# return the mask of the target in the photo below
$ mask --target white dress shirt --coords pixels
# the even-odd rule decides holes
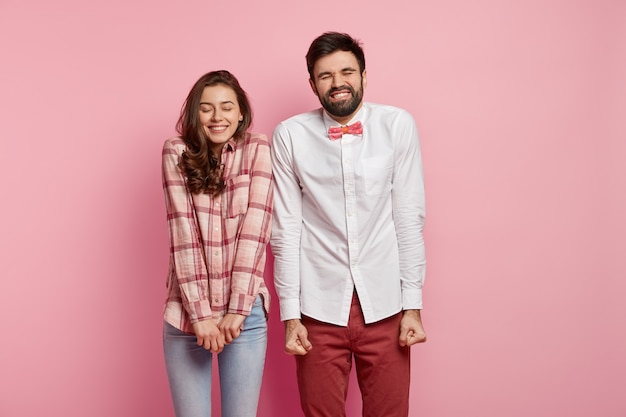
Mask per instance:
[[[364,102],[362,107],[349,124],[359,121],[363,124],[363,135],[346,134],[340,139],[331,142],[327,133],[329,127],[339,125],[321,109],[294,116],[280,123],[274,131],[272,149],[272,166],[275,185],[275,195],[271,246],[275,259],[274,271],[276,291],[279,299],[281,320],[301,318],[301,313],[320,321],[343,326],[347,325],[353,293],[356,288],[366,324],[379,321],[403,310],[422,308],[422,289],[425,272],[425,253],[423,235],[425,212],[423,173],[417,128],[411,115],[404,110],[390,106]]]

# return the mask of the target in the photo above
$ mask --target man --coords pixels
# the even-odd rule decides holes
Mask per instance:
[[[279,124],[274,131],[272,160],[275,183],[275,205],[271,245],[275,259],[275,286],[279,298],[281,320],[285,322],[286,352],[296,356],[297,376],[302,408],[307,417],[345,417],[345,401],[353,357],[363,401],[363,417],[407,417],[410,371],[410,345],[427,340],[420,315],[425,267],[425,253],[422,233],[425,213],[421,157],[416,126],[410,114],[402,109],[362,101],[366,78],[364,54],[359,42],[346,34],[327,32],[313,41],[306,56],[311,86],[323,108],[292,117]]]

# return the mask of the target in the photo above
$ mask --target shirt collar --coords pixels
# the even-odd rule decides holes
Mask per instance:
[[[226,144],[224,147],[222,152],[231,152],[236,150],[237,148],[237,140],[233,138],[231,138]]]

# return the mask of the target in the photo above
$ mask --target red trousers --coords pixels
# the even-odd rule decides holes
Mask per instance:
[[[345,404],[353,356],[358,381],[363,403],[363,417],[408,417],[408,412],[410,373],[410,348],[400,347],[398,342],[400,322],[402,313],[372,324],[366,324],[356,294],[353,298],[349,320],[347,327],[338,326],[303,317],[302,321],[308,332],[308,336],[313,347],[305,356],[296,356],[297,376],[302,408],[306,417],[346,417]]]

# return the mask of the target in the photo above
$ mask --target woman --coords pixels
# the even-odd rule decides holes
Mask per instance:
[[[164,142],[162,171],[170,245],[170,258],[163,332],[165,361],[176,417],[206,417],[211,415],[211,367],[213,354],[218,354],[222,415],[226,417],[255,416],[257,407],[264,365],[267,340],[267,315],[270,299],[263,277],[267,244],[270,238],[273,191],[271,177],[270,146],[267,136],[248,132],[252,119],[251,108],[246,94],[234,76],[226,71],[215,71],[204,75],[195,84],[186,98],[177,126],[178,136]]]

